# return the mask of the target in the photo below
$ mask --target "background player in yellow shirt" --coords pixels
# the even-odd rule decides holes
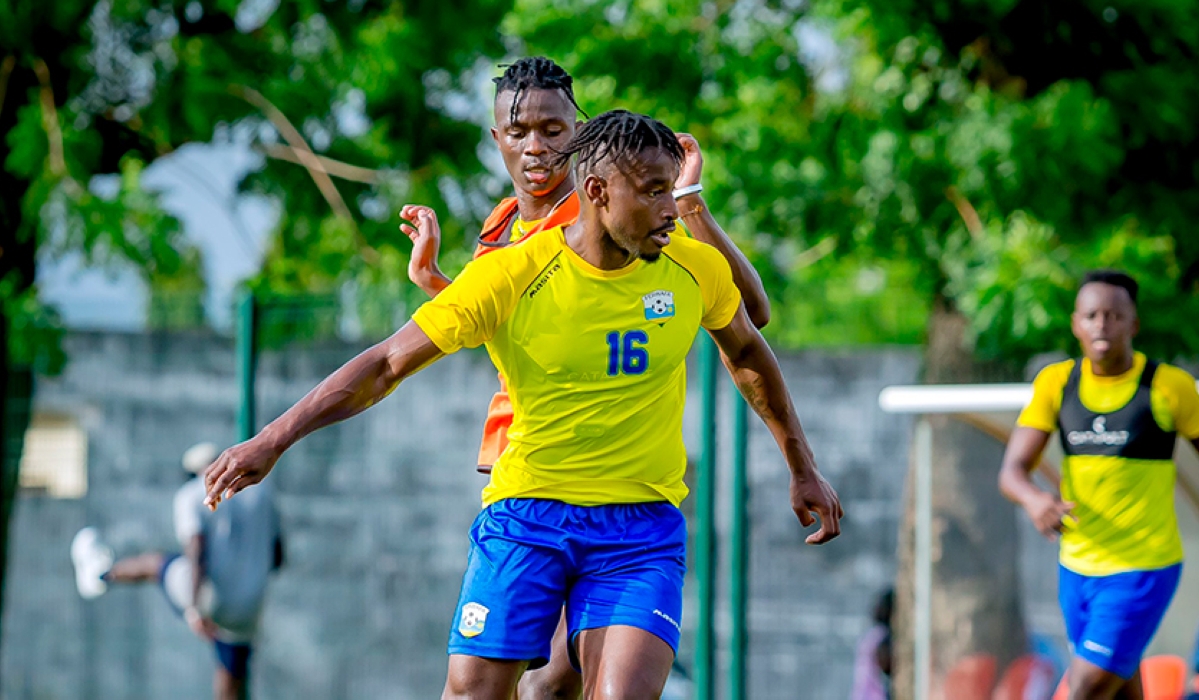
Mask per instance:
[[[546,57],[527,57],[508,65],[502,75],[495,79],[496,93],[493,107],[495,126],[490,130],[514,187],[515,195],[500,202],[485,221],[475,253],[475,258],[542,232],[576,222],[580,206],[570,161],[554,157],[574,136],[577,127],[576,114],[582,112],[574,97],[572,75]],[[678,136],[685,153],[676,190],[681,219],[696,239],[713,245],[728,261],[750,318],[759,329],[769,321],[769,303],[757,272],[713,218],[702,196],[700,184],[703,161],[698,142],[688,134]],[[451,282],[436,265],[441,235],[434,210],[421,206],[405,206],[400,216],[418,226],[404,225],[400,229],[414,241],[408,272],[411,280],[433,298]],[[563,616],[549,664],[522,677],[519,690],[520,700],[547,700],[579,697],[582,681],[567,657],[565,620]],[[489,405],[478,458],[479,471],[487,474],[507,443],[507,431],[514,415],[502,375],[500,387]]]
[[[1131,346],[1139,326],[1136,304],[1138,284],[1127,275],[1113,270],[1087,273],[1076,299],[1071,327],[1082,348],[1083,358],[1049,365],[1034,380],[1034,397],[1021,414],[1006,451],[999,483],[1004,495],[1025,509],[1036,528],[1049,538],[1061,536],[1059,597],[1074,657],[1069,672],[1070,700],[1142,699],[1139,663],[1177,589],[1184,553],[1174,511],[1175,466],[1172,458],[1177,435],[1189,440],[1199,451],[1199,399],[1194,378],[1179,368],[1147,359]],[[1039,489],[1029,476],[1054,431],[1059,432],[1063,453],[1061,497]]]
[[[483,344],[509,381],[515,414],[508,447],[496,464],[471,535],[471,555],[451,636],[449,669],[444,697],[510,699],[524,670],[548,657],[552,635],[564,603],[568,613],[572,653],[581,665],[586,693],[638,700],[660,696],[676,650],[681,612],[686,529],[677,506],[686,494],[681,422],[685,392],[685,359],[700,326],[710,331],[736,384],[773,434],[791,471],[790,504],[804,526],[822,521],[808,543],[820,544],[837,536],[842,510],[835,493],[819,473],[772,352],[748,318],[725,259],[710,246],[671,234],[678,214],[672,190],[683,154],[673,133],[658,121],[625,112],[609,112],[585,124],[562,152],[577,156],[576,173],[582,192],[579,221],[473,262],[451,286],[425,305],[396,334],[347,363],[251,440],[226,450],[206,473],[209,506],[264,478],[284,451],[308,433],[368,408],[391,392],[402,379],[449,352]]]

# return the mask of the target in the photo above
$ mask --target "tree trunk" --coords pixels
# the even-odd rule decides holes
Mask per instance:
[[[991,686],[1009,663],[1026,649],[1018,574],[1018,544],[1014,509],[997,491],[996,478],[1005,446],[947,415],[928,417],[932,428],[932,537],[931,698],[914,698],[914,621],[915,523],[913,478],[909,477],[905,494],[905,508],[899,543],[894,630],[894,700],[991,700]],[[994,369],[974,361],[968,342],[968,322],[948,301],[938,300],[931,315],[925,369],[925,383],[970,383],[994,377]]]

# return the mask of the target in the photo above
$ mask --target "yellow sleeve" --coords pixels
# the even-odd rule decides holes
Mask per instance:
[[[449,354],[461,349],[477,347],[493,337],[501,323],[510,315],[512,306],[519,295],[514,292],[515,282],[502,263],[504,251],[497,251],[469,263],[455,280],[433,299],[425,303],[413,314],[412,319],[443,353]]]
[[[700,287],[704,305],[704,314],[701,320],[702,327],[713,330],[725,328],[731,323],[741,304],[741,295],[733,280],[732,271],[728,262],[715,248],[699,242],[699,254],[695,257],[697,268],[694,273]]]
[[[1039,372],[1033,383],[1033,397],[1017,418],[1017,425],[1051,433],[1057,430],[1058,415],[1060,411],[1062,392],[1074,363],[1073,359],[1047,366]]]
[[[1199,437],[1199,391],[1197,391],[1194,377],[1181,368],[1164,364],[1159,367],[1154,382],[1167,397],[1174,423],[1174,428],[1180,436],[1188,440],[1193,440]]]

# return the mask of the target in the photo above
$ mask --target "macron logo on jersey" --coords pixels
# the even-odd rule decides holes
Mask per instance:
[[[671,291],[657,290],[642,296],[646,320],[663,322],[675,316],[675,311],[673,295]]]

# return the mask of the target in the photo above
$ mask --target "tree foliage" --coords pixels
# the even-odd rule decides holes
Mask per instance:
[[[1079,273],[1099,264],[1128,268],[1145,283],[1148,318],[1142,345],[1169,357],[1199,350],[1199,335],[1184,320],[1198,311],[1199,237],[1190,230],[1199,208],[1193,152],[1199,102],[1186,87],[1199,79],[1193,6],[1189,3],[883,2],[856,0],[799,3],[664,1],[624,3],[519,2],[504,27],[525,40],[528,52],[543,52],[562,60],[580,77],[582,102],[593,111],[618,105],[647,111],[697,135],[708,158],[705,180],[717,215],[755,255],[777,305],[775,337],[794,343],[820,342],[821,324],[811,322],[816,306],[886,320],[870,299],[871,280],[836,274],[838,260],[881,272],[891,308],[926,311],[934,297],[947,298],[970,317],[980,356],[1024,358],[1038,351],[1068,347],[1065,325]],[[900,327],[878,326],[876,339],[909,338],[912,320]],[[811,264],[823,266],[812,286]]]
[[[504,52],[496,27],[508,7],[502,0],[472,2],[469,22],[450,4],[365,0],[285,2],[131,0],[5,4],[0,10],[0,28],[7,51],[4,113],[7,119],[5,173],[16,185],[4,197],[6,228],[45,256],[80,251],[91,265],[131,264],[154,289],[184,290],[201,286],[198,251],[139,178],[145,165],[190,143],[204,143],[249,131],[264,163],[241,184],[244,190],[270,196],[281,213],[262,275],[254,284],[274,290],[332,291],[351,279],[395,300],[404,272],[406,241],[399,240],[394,213],[397,202],[419,199],[459,215],[447,217],[448,237],[462,239],[488,196],[474,183],[482,169],[475,154],[480,128],[437,107],[437,96],[452,93],[459,77],[482,56]],[[6,272],[12,292],[5,295],[6,309],[20,327],[39,327],[49,317],[37,304],[29,267]],[[349,179],[324,174],[325,160],[355,164]],[[27,361],[39,349],[27,333],[13,346]],[[117,174],[116,188],[95,188],[95,177]]]

